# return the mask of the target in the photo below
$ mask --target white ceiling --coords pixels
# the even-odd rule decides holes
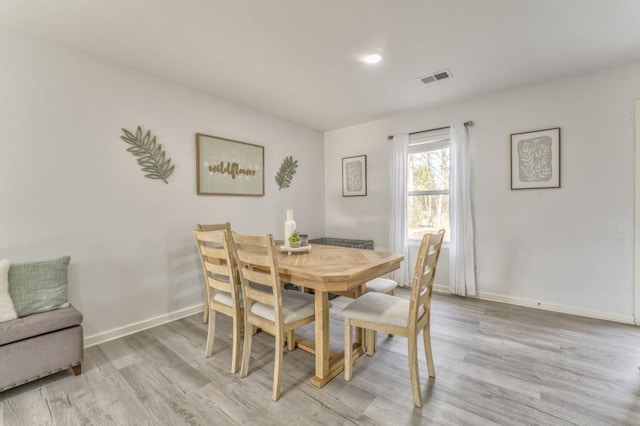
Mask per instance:
[[[176,82],[321,130],[328,130],[368,121],[409,109],[449,102],[489,92],[640,61],[640,0],[631,0],[216,0],[0,0],[0,25],[56,42],[104,59]],[[416,78],[448,67],[454,78],[424,86]],[[384,61],[372,66],[358,61],[366,53],[381,53]]]

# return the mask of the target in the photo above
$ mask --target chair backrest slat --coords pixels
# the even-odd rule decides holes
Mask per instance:
[[[251,269],[245,269],[244,272],[245,277],[251,282],[253,282],[267,286],[273,286],[274,284],[273,280],[270,273],[260,271]]]
[[[419,249],[412,283],[409,319],[410,324],[415,325],[423,315],[430,315],[430,305],[437,264],[444,236],[444,229],[436,233],[428,233],[423,236]],[[423,308],[422,315],[418,315],[421,313],[421,307]]]
[[[200,224],[196,226],[196,230],[208,232],[209,231],[224,231],[231,232],[231,226],[229,222],[224,222],[226,223],[218,224]]]
[[[437,250],[431,247],[427,256],[426,262],[426,266],[429,267],[430,265],[434,265],[439,255],[439,249]]]
[[[255,253],[243,250],[239,250],[238,253],[238,258],[246,264],[249,264],[262,267],[269,268],[271,264],[271,260],[268,255],[264,254]]]
[[[264,248],[268,242],[270,235],[248,235],[234,234],[234,242],[241,245],[245,245],[249,247]],[[272,241],[272,235],[271,238]]]
[[[282,325],[282,303],[281,284],[278,272],[278,263],[274,248],[275,244],[272,235],[254,236],[241,235],[234,233],[232,237],[244,299],[244,306],[246,315],[250,314],[253,303],[257,302],[273,306],[277,327]],[[260,287],[251,284],[254,282],[268,287]]]
[[[201,241],[204,243],[210,243],[219,244],[219,246],[215,247],[204,245],[202,245],[202,254],[207,257],[220,260],[225,260],[227,256],[224,248],[224,244],[223,240],[217,241],[211,241],[214,239],[209,238],[209,242],[203,239]],[[204,234],[206,237],[206,233],[200,233],[200,235]],[[196,237],[200,239],[200,236]]]
[[[271,293],[267,292],[266,291],[249,286],[248,288],[243,288],[244,293],[244,297],[257,302],[265,304],[273,307],[275,303],[274,298]]]
[[[215,277],[217,276],[207,276],[207,283],[209,287],[218,290],[230,293],[233,291],[232,284],[225,280],[220,279],[222,276]],[[236,287],[236,291],[238,290]]]
[[[227,266],[226,262],[223,264],[215,264],[208,260],[205,264],[205,269],[215,275],[227,277],[229,273],[228,264]]]

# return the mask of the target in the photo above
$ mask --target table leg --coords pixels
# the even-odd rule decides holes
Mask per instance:
[[[329,379],[329,364],[330,358],[329,335],[329,305],[327,292],[315,291],[315,348],[316,374],[311,380],[312,384],[318,387],[322,387]]]
[[[332,353],[330,349],[329,310],[328,293],[315,290],[315,348],[314,348],[316,364],[316,373],[311,379],[311,384],[316,387],[321,388],[342,371],[344,367],[344,356],[351,356],[354,360],[363,354],[362,335],[362,330],[357,328],[353,350],[349,353]],[[308,344],[302,342],[302,346],[303,350]]]
[[[362,328],[357,327],[356,326],[355,331],[354,343],[364,345],[368,344],[368,342],[365,342],[364,334]],[[356,299],[362,295],[366,292],[366,289],[365,284],[363,284],[353,289],[354,293],[354,298]]]

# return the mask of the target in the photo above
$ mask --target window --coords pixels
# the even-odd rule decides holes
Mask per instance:
[[[450,237],[449,216],[449,180],[450,158],[450,132],[448,128],[411,135],[409,146],[407,174],[407,224],[409,240],[420,240],[425,233],[434,232],[442,228],[446,230],[445,241],[449,241]]]

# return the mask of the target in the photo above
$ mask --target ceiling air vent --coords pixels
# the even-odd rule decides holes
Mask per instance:
[[[440,71],[426,76],[420,77],[419,78],[419,79],[422,83],[427,84],[432,82],[441,80],[446,79],[452,77],[452,76],[451,72],[447,69],[447,70]]]

